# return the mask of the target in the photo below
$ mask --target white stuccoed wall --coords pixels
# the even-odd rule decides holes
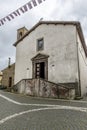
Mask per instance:
[[[76,38],[76,27],[73,25],[64,25],[60,24],[56,25],[52,24],[46,25],[47,24],[44,24],[40,25],[34,30],[25,38],[16,46],[16,56],[15,75],[15,84],[21,80],[22,79],[26,79],[27,77],[27,68],[29,68],[29,78],[32,78],[32,63],[31,59],[37,54],[40,53],[49,55],[48,62],[48,80],[57,83],[63,83],[74,82],[78,81],[78,66],[77,57]],[[36,51],[36,47],[37,39],[44,37],[44,50],[40,52],[38,52]]]
[[[78,47],[79,61],[80,74],[81,88],[81,94],[82,96],[86,94],[87,92],[87,58],[85,54],[84,50],[79,37],[78,33],[77,32],[77,37]]]

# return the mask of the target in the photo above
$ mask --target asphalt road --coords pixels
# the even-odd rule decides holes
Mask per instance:
[[[73,101],[63,100],[49,99],[45,99],[32,97],[16,94],[0,91],[0,130],[87,130],[87,102],[85,101]]]

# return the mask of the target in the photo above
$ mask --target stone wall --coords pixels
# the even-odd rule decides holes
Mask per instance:
[[[11,87],[14,85],[14,77],[15,73],[14,75],[15,68],[15,64],[13,64],[11,65],[3,70],[2,69],[3,74],[2,79],[2,86],[10,87],[9,86],[9,78],[11,78],[12,79],[11,84],[10,88]]]
[[[17,92],[20,93],[26,94],[30,96],[46,97],[49,98],[59,98],[70,99],[74,99],[75,97],[75,89],[73,88],[68,88],[64,86],[53,83],[45,80],[39,79],[24,79],[26,80],[22,80],[17,84],[15,85],[13,89],[15,90],[15,88]]]
[[[2,83],[2,72],[0,72],[0,86]]]

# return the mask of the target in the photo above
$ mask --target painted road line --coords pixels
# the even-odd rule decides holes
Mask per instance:
[[[31,106],[35,106],[46,107],[58,106],[56,105],[44,104],[33,104],[21,103],[11,99],[5,96],[0,94],[0,98],[1,97],[9,102],[13,103],[17,105],[29,106],[27,105]]]
[[[43,111],[48,110],[62,110],[60,109],[65,110],[65,109],[68,110],[72,110],[84,112],[87,112],[87,108],[76,107],[66,106],[56,106],[58,107],[54,107],[42,108],[29,110],[17,113],[14,114],[4,118],[0,120],[0,125],[4,123],[5,123],[5,122],[17,117],[22,115],[25,114],[33,112]]]
[[[6,100],[15,104],[20,105],[21,103],[13,100],[1,94],[0,93],[0,97],[4,98]]]
[[[1,94],[0,94],[0,97],[1,97],[9,102],[16,104],[16,105],[21,105],[21,106],[58,107],[62,105],[52,105],[52,104],[27,104],[27,103],[21,103],[7,97]],[[83,107],[79,107],[81,110]],[[68,107],[72,108],[69,105]],[[64,106],[65,108],[66,106]],[[74,106],[73,108],[75,108]],[[63,105],[62,106],[63,106]],[[78,107],[77,107],[78,108]],[[86,108],[85,109],[86,109]]]

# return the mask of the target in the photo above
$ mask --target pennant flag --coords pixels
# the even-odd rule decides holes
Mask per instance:
[[[8,17],[10,16],[8,16],[6,17],[8,21],[10,21],[12,20]]]
[[[6,20],[6,18],[3,18],[4,23]]]
[[[13,19],[14,19],[14,17],[11,13],[9,16]]]
[[[4,24],[3,20],[4,19],[0,20],[1,24],[3,25]]]
[[[25,12],[28,11],[27,5],[24,5],[23,7]]]
[[[10,14],[5,17],[1,19],[0,20],[0,26],[5,24],[3,23],[7,21],[7,20],[10,21],[16,17],[17,16],[21,15],[21,13],[24,13],[30,9],[31,9],[36,6],[38,5],[36,4],[40,4],[44,1],[46,0],[36,0],[38,1],[34,0],[29,1],[27,4],[26,4],[16,10]]]
[[[25,12],[21,6],[20,10],[23,14]]]
[[[16,12],[14,12],[12,13],[16,16],[18,16]]]
[[[19,10],[16,10],[16,12],[19,16],[20,14]]]
[[[37,4],[35,0],[32,0],[33,5],[36,6],[37,6]]]
[[[39,4],[42,3],[42,0],[37,0]]]
[[[27,4],[30,10],[31,9],[33,8],[31,3],[30,2],[28,3]]]

